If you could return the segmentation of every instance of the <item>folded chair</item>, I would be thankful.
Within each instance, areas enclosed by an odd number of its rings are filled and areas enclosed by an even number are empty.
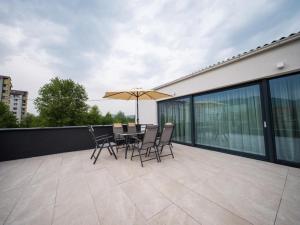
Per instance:
[[[95,164],[102,150],[102,149],[106,148],[109,151],[110,155],[114,154],[115,159],[117,159],[117,157],[113,149],[114,146],[116,146],[116,143],[109,141],[114,137],[111,135],[105,135],[95,136],[95,134],[94,130],[92,126],[88,126],[89,131],[90,135],[94,142],[95,146],[95,148],[90,158],[91,159],[95,158],[93,164]],[[99,147],[98,153],[96,155],[96,152]]]
[[[158,130],[158,126],[156,125],[147,125],[144,136],[142,142],[140,139],[136,138],[135,137],[136,143],[134,143],[132,152],[131,159],[131,161],[133,157],[139,156],[141,163],[142,168],[143,166],[143,162],[155,159],[159,162],[160,162],[160,160],[158,151],[155,141],[156,143],[156,138]],[[142,155],[146,156],[147,152],[153,148],[155,153],[155,157],[153,158],[148,159],[144,160],[142,159]],[[138,154],[134,155],[135,150],[136,152],[137,150]],[[145,153],[142,153],[142,151],[145,151]]]
[[[116,147],[117,153],[119,148],[123,148],[120,146],[123,146],[124,148],[125,140],[124,136],[119,135],[124,132],[123,129],[123,127],[121,123],[115,123],[113,124],[113,128],[114,142],[116,143]]]
[[[159,154],[159,157],[162,157],[172,155],[173,159],[174,157],[174,155],[172,149],[173,148],[172,143],[172,137],[174,129],[174,125],[171,123],[166,123],[164,126],[163,130],[160,137],[156,142],[156,146],[158,150]],[[164,149],[165,146],[169,146],[170,152],[169,154],[162,155],[162,153]],[[147,155],[149,156],[150,152],[151,154],[151,150],[150,148]]]
[[[128,123],[127,128],[127,133],[132,134],[134,134],[138,132],[137,129],[136,124],[134,123]],[[134,143],[136,138],[139,136],[136,135],[132,135],[128,137],[129,144],[130,143]]]

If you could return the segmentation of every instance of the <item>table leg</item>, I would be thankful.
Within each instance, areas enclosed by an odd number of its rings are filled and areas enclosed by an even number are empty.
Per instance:
[[[125,142],[126,146],[125,153],[125,159],[127,159],[127,153],[129,146],[128,142],[128,138],[129,137],[125,136]]]

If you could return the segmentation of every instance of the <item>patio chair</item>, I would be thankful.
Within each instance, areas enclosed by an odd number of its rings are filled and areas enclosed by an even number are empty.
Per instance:
[[[132,152],[131,159],[131,161],[133,157],[139,156],[141,163],[142,168],[143,166],[143,162],[155,159],[158,161],[156,162],[160,162],[160,160],[158,151],[155,141],[156,143],[156,137],[158,130],[158,126],[156,125],[147,125],[144,136],[142,142],[140,139],[136,138],[135,137],[136,143],[134,143]],[[142,159],[142,155],[146,155],[149,150],[151,149],[153,148],[155,153],[155,157],[153,158],[148,159],[144,160]],[[134,155],[134,153],[137,149],[138,154]],[[143,151],[145,151],[145,153],[140,153]]]
[[[159,138],[156,142],[156,145],[159,153],[159,157],[162,157],[172,155],[173,159],[174,157],[174,155],[172,149],[173,148],[172,143],[172,137],[174,129],[174,125],[171,123],[166,123],[164,126],[163,130],[160,137]],[[162,155],[163,150],[165,146],[169,146],[170,152],[170,154]],[[148,152],[147,156],[149,156],[151,152],[151,148]]]
[[[108,134],[97,136],[95,136],[95,134],[94,130],[92,126],[88,126],[89,132],[92,139],[95,144],[95,148],[90,158],[91,159],[95,158],[93,164],[95,164],[102,150],[102,149],[106,148],[110,154],[111,155],[113,154],[116,160],[117,158],[117,157],[113,149],[114,146],[116,146],[116,143],[110,141],[113,137],[113,136]],[[95,157],[96,152],[99,147],[99,149],[97,154]]]
[[[128,123],[127,130],[128,133],[136,133],[137,131],[136,124],[134,123]]]
[[[116,147],[117,153],[120,146],[124,146],[120,148],[124,148],[125,140],[124,136],[122,136],[119,134],[124,132],[123,127],[121,123],[114,123],[113,126],[113,130],[114,140],[116,144]]]

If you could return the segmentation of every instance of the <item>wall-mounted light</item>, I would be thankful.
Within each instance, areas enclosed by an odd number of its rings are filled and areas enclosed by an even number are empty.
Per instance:
[[[278,62],[276,65],[277,69],[283,69],[285,66],[284,62]]]

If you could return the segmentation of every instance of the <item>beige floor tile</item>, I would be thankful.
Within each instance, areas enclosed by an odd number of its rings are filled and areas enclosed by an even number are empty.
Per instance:
[[[129,197],[134,203],[144,216],[147,220],[148,219],[167,207],[171,204],[165,197],[150,185],[146,182],[140,178],[135,179],[125,183],[121,184],[121,186],[123,190]]]
[[[203,197],[197,194],[192,192],[188,192],[180,199],[176,200],[176,205],[181,208],[190,215],[201,224],[227,225],[247,225],[251,224],[251,223],[227,210],[214,203]]]
[[[143,175],[149,172],[151,168],[148,164],[148,166],[141,167],[137,160],[133,161],[132,161],[129,159],[120,161],[117,162],[109,167],[108,166],[108,171],[111,175],[117,182],[118,183],[122,183],[132,179]]]
[[[54,158],[48,157],[43,162],[34,175],[31,181],[31,184],[41,184],[44,182],[48,183],[48,180],[51,179],[57,180],[60,169],[60,167],[62,162],[62,158],[60,157],[52,157]]]
[[[8,218],[5,224],[8,225],[51,225],[51,222],[53,214],[53,205],[49,205],[41,206],[35,204],[31,204],[31,201],[23,200],[25,201],[18,202],[17,204]]]
[[[5,220],[6,220],[10,213],[13,209],[17,202],[20,198],[23,190],[21,189],[23,188],[14,188],[16,189],[11,189],[7,191],[0,191],[0,224],[3,224]]]
[[[123,191],[118,187],[116,187],[111,189],[109,193],[107,193],[106,197],[100,199],[94,198],[96,204],[97,210],[101,223],[107,225],[118,225],[122,224],[131,225],[142,225],[146,223],[145,219],[141,213],[133,203]]]
[[[278,213],[276,220],[276,225],[299,225],[300,223],[300,202],[289,201],[284,199],[282,199]]]
[[[172,179],[162,175],[160,175],[156,173],[150,173],[142,177],[142,181],[143,180],[151,186],[152,186],[161,193],[169,200],[173,202],[177,199],[184,195],[188,190],[186,187]]]
[[[284,199],[295,202],[296,203],[300,203],[300,177],[292,175],[288,175],[286,182],[285,187],[283,194],[283,199]]]
[[[100,199],[107,196],[111,189],[115,187],[117,184],[113,177],[108,173],[107,169],[101,169],[103,170],[98,170],[85,173],[85,179],[88,184],[90,190],[93,197],[99,199]]]
[[[219,175],[215,177],[204,182],[199,182],[198,186],[195,186],[194,191],[216,203],[232,212],[241,217],[246,219],[254,224],[273,224],[275,219],[277,210],[280,202],[281,194],[275,194],[269,193],[268,189],[262,190],[257,188],[253,186],[249,183],[242,180],[234,177],[227,176],[223,174],[219,174]]]
[[[68,177],[70,175],[75,174],[79,172],[83,172],[83,170],[80,155],[74,155],[74,153],[72,154],[68,153],[70,154],[64,155],[63,156],[60,172],[59,170],[59,176],[62,178]]]
[[[298,168],[294,168],[290,167],[288,170],[289,175],[297,176],[300,177],[300,169]]]
[[[197,222],[191,217],[182,210],[176,206],[175,205],[171,205],[171,206],[162,211],[158,214],[151,218],[147,225],[199,225],[199,223]]]
[[[54,210],[54,214],[53,225],[71,225],[69,224],[76,225],[96,225],[100,224],[99,221],[98,215],[97,215],[95,206],[92,199],[88,198],[74,204],[68,204],[56,205]]]
[[[77,175],[76,174],[71,177],[59,180],[57,190],[56,201],[56,205],[65,204],[70,204],[68,205],[74,204],[80,202],[89,198],[91,198],[91,196],[88,185],[84,177],[81,173]]]

